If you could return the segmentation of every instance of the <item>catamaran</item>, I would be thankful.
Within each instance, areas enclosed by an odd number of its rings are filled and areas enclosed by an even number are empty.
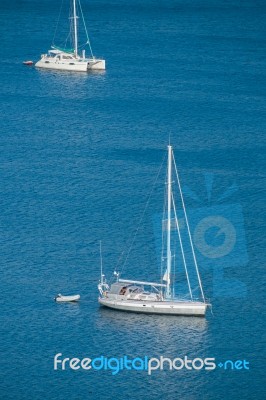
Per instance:
[[[89,70],[105,70],[105,61],[106,60],[94,57],[91,46],[82,10],[80,0],[70,0],[71,11],[70,24],[70,30],[69,35],[72,48],[68,49],[65,47],[58,47],[53,44],[47,54],[42,54],[41,58],[35,65],[36,67],[41,68],[70,71],[81,72],[85,72]],[[90,57],[86,57],[85,50],[84,48],[80,56],[79,52],[82,46],[79,46],[78,37],[78,20],[79,18],[78,13],[80,14],[83,22],[86,36],[86,45],[88,45],[90,52]]]
[[[162,221],[162,227],[163,233],[167,232],[166,245],[166,257],[162,256],[162,262],[166,264],[166,268],[161,277],[161,281],[159,283],[136,280],[121,279],[119,273],[115,271],[116,281],[110,287],[104,275],[101,260],[101,274],[100,281],[98,285],[99,295],[98,300],[101,305],[118,310],[155,314],[179,315],[194,316],[205,316],[207,308],[210,304],[206,302],[198,267],[185,205],[179,177],[174,157],[172,146],[168,145],[168,152],[167,183],[167,219]],[[172,177],[173,165],[182,206],[185,223],[187,231],[200,294],[200,299],[195,299],[191,285],[184,247],[181,235],[180,223],[178,219],[172,187]],[[184,266],[188,288],[189,298],[175,298],[175,281],[172,269],[173,250],[172,237],[173,228],[176,232],[179,240],[179,246]],[[164,249],[162,249],[162,255],[164,254]]]

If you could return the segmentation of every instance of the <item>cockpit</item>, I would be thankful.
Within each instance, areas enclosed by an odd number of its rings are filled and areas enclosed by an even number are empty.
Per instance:
[[[113,284],[112,283],[110,290],[110,294],[122,295],[135,294],[139,294],[144,292],[144,288],[143,287],[132,284],[126,284],[117,282]]]

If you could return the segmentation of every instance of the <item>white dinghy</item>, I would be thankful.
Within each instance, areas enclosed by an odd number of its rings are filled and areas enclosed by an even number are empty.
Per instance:
[[[80,300],[80,295],[73,295],[65,296],[61,294],[59,294],[55,297],[55,301],[58,302],[75,302]]]
[[[166,195],[167,199],[165,213],[167,213],[167,219],[163,219],[162,224],[163,236],[166,230],[166,240],[162,240],[162,247],[166,242],[166,249],[162,248],[161,268],[162,272],[160,283],[135,280],[119,279],[119,273],[115,272],[117,278],[116,282],[109,286],[102,272],[102,260],[101,263],[101,277],[98,287],[100,295],[98,300],[101,305],[118,310],[155,314],[197,316],[204,316],[209,305],[205,299],[192,239],[182,192],[179,177],[176,166],[172,146],[168,145],[168,161],[167,176]],[[181,205],[183,210],[184,220],[187,230],[192,254],[190,264],[194,264],[199,290],[199,298],[195,298],[192,288],[189,275],[188,262],[186,261],[185,252],[181,236],[180,222],[178,221],[172,188],[173,179],[172,168],[174,164],[175,176]],[[179,246],[181,258],[183,263],[187,282],[189,298],[175,298],[175,271],[172,270],[172,260],[175,256],[175,246],[177,241],[172,239],[172,230],[179,240]]]

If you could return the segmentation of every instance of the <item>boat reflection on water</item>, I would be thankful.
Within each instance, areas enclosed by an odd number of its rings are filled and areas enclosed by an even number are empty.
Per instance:
[[[111,309],[103,308],[103,307],[98,310],[100,317],[98,321],[100,323],[102,317],[102,324],[106,325],[106,321],[111,322],[114,326],[119,325],[121,330],[121,327],[125,327],[127,330],[137,325],[140,326],[145,326],[149,325],[151,327],[155,326],[160,329],[167,328],[168,333],[171,326],[174,330],[182,328],[190,330],[197,330],[197,332],[203,331],[207,330],[208,325],[208,321],[204,318],[181,316],[173,316],[165,315],[147,314],[127,312],[126,311],[119,313]]]
[[[116,337],[116,347],[119,347],[119,351],[126,351],[128,345],[134,343],[134,347],[140,350],[141,353],[145,352],[148,356],[153,356],[159,352],[162,355],[167,355],[171,357],[176,357],[180,355],[179,352],[182,348],[182,354],[185,355],[193,354],[193,356],[199,354],[205,354],[206,350],[209,346],[206,341],[209,339],[208,330],[208,321],[204,318],[180,316],[174,316],[136,313],[128,312],[118,312],[114,310],[102,307],[99,311],[95,321],[95,328],[98,332],[102,331],[108,343],[108,336],[112,337]]]

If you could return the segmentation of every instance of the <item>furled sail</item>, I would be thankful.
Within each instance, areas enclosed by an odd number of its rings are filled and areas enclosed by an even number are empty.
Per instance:
[[[167,268],[163,276],[163,281],[164,281],[170,284],[170,275],[168,271],[168,270]]]

